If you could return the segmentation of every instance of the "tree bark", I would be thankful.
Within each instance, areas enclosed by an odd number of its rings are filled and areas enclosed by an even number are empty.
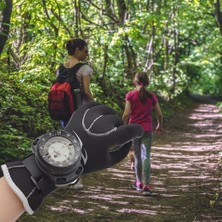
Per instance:
[[[123,26],[125,21],[127,14],[127,8],[125,2],[126,1],[121,0],[117,0],[118,11],[120,22]]]
[[[5,0],[5,4],[6,4],[5,8],[3,9],[2,16],[2,23],[0,25],[0,54],[1,54],[3,50],[5,45],[8,38],[10,27],[10,21],[12,10],[12,0]]]
[[[220,30],[221,35],[222,33],[222,14],[220,10],[220,0],[217,0],[215,4],[215,14],[216,20]]]

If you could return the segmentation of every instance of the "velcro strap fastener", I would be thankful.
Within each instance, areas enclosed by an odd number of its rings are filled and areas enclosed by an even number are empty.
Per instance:
[[[44,174],[39,168],[36,163],[34,154],[32,154],[22,161],[22,162],[31,175],[30,178],[37,189],[42,191],[42,193],[46,196],[56,189],[55,185],[48,175]]]

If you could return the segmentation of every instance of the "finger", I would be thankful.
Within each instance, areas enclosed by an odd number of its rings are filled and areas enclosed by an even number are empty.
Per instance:
[[[86,127],[90,126],[93,122],[99,118],[103,117],[101,116],[110,115],[116,115],[116,112],[112,109],[111,108],[104,105],[96,105],[98,106],[94,106],[90,108],[85,111],[83,119],[84,123],[86,126]]]
[[[123,125],[122,119],[116,115],[108,115],[104,116],[101,116],[101,118],[97,118],[88,128],[89,131],[94,134],[99,134],[104,135],[104,136],[109,134],[116,130],[119,126]]]
[[[97,102],[93,101],[89,102],[88,102],[80,106],[76,111],[76,114],[78,112],[82,112],[88,109],[90,109],[96,106],[100,106],[101,104]]]
[[[87,174],[93,172],[105,169],[106,168],[109,166],[109,162],[107,158],[104,158],[104,155],[100,155],[100,157],[96,156],[97,157],[88,159],[86,165],[85,165],[83,174]],[[92,157],[91,155],[90,157]]]
[[[73,129],[77,126],[81,126],[82,117],[86,111],[87,110],[93,107],[101,105],[99,103],[95,102],[89,102],[85,104],[84,104],[77,109],[78,110],[74,112],[71,117],[65,128],[66,131],[70,131],[75,130]]]
[[[110,165],[106,167],[111,167],[111,166],[116,164],[122,160],[126,157],[129,151],[132,146],[132,141],[133,139],[141,137],[143,135],[143,131],[142,127],[137,124],[129,124],[131,125],[126,125],[120,126],[116,132],[111,135],[110,136],[110,141],[113,141],[113,145],[111,149],[110,147],[109,153],[110,153],[108,164]]]
[[[109,166],[106,167],[110,167],[118,163],[124,159],[127,155],[128,154],[130,149],[132,145],[132,142],[128,142],[128,143],[119,148],[118,150],[114,152],[110,152],[110,156],[108,161],[109,165]]]
[[[87,129],[93,125],[97,120],[97,119],[102,117],[106,115],[110,115],[111,114],[116,115],[116,112],[112,109],[104,105],[94,102],[90,102],[88,103],[83,105],[73,114],[64,130],[72,130],[77,127],[81,127],[83,123],[84,126],[83,127],[87,128]],[[105,124],[103,122],[100,127]]]
[[[90,157],[87,162],[86,167],[85,165],[84,170],[83,174],[87,174],[93,172],[105,169],[111,167],[119,162],[124,159],[127,155],[131,146],[131,143],[133,142],[129,142],[121,147],[119,147],[118,151],[113,152],[109,153],[99,152],[95,153],[91,153]],[[92,158],[93,155],[95,155],[96,156]]]
[[[122,125],[114,132],[107,136],[107,140],[111,142],[110,147],[120,146],[129,142],[136,138],[138,138],[142,137],[143,133],[144,132],[142,127],[140,125],[136,124],[130,124],[128,125]]]

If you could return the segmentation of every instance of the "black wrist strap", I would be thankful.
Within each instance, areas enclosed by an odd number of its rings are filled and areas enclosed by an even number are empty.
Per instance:
[[[43,174],[43,172],[39,170],[38,166],[37,166],[35,161],[35,157],[33,154],[31,155],[22,161],[22,162],[27,170],[28,170],[31,176],[30,177],[34,185],[37,189],[42,191],[44,195],[44,196],[48,196],[51,192],[55,190],[56,188],[54,184],[50,178],[49,176]]]

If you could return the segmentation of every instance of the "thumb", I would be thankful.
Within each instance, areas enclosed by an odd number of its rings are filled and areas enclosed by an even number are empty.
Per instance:
[[[111,147],[120,146],[129,142],[136,138],[138,138],[142,137],[144,132],[142,127],[140,125],[136,124],[130,124],[128,125],[123,125],[119,126],[117,130],[109,135],[107,139],[109,141],[111,141],[110,144]]]
[[[118,150],[114,151],[115,152],[110,151],[109,162],[108,160],[109,166],[106,167],[110,167],[118,163],[124,159],[127,155],[128,154],[130,149],[132,145],[132,142],[128,142],[128,143],[124,145],[119,147]]]
[[[111,147],[109,151],[109,158],[108,165],[110,165],[106,167],[111,167],[111,166],[116,164],[122,160],[126,157],[131,147],[133,139],[141,137],[143,135],[143,131],[142,127],[137,124],[132,124],[128,125],[124,125],[120,126],[116,132],[111,135],[110,141],[116,141],[114,142],[113,142]]]

